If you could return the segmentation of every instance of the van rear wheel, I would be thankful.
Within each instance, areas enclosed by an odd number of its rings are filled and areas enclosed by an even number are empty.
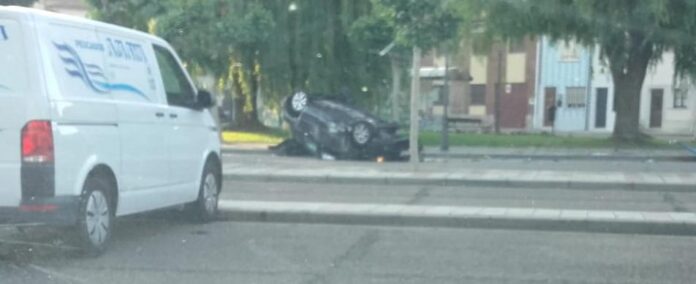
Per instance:
[[[112,233],[114,215],[112,206],[108,195],[109,189],[109,184],[105,181],[101,179],[92,177],[88,179],[85,184],[80,204],[79,219],[77,227],[77,231],[81,246],[86,254],[92,256],[98,256],[104,253],[111,239]]]

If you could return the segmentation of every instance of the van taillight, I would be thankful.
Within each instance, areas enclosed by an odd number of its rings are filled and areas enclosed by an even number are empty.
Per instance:
[[[51,121],[29,121],[22,130],[21,135],[22,148],[21,146],[22,161],[26,163],[46,163],[53,162],[54,158],[54,147]]]
[[[21,183],[22,197],[24,201],[45,197],[53,197],[55,194],[55,177],[54,142],[52,130],[52,126],[50,121],[37,121],[29,121],[21,131]]]

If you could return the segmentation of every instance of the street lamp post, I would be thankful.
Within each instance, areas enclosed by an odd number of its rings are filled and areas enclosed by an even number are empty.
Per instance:
[[[441,89],[441,95],[443,108],[442,123],[442,128],[441,151],[446,153],[449,149],[449,129],[448,122],[449,93],[449,56],[445,56],[445,60],[444,81],[443,86]]]
[[[411,78],[410,117],[409,121],[410,121],[409,145],[410,163],[415,167],[420,162],[420,158],[418,138],[419,132],[419,115],[420,75],[422,50],[416,46],[413,49],[412,74]]]
[[[503,49],[499,47],[498,53],[497,80],[495,88],[494,100],[494,129],[496,134],[500,134],[501,122],[500,120],[501,116],[501,102],[500,102],[502,95],[501,96],[503,81],[502,77],[503,67]]]

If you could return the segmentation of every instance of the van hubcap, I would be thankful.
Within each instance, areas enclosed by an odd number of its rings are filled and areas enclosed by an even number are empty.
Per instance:
[[[110,221],[111,217],[107,200],[103,193],[100,191],[93,191],[88,198],[87,202],[87,206],[85,211],[86,217],[87,232],[90,240],[94,245],[101,245],[105,241],[110,229]]]
[[[210,214],[212,214],[216,212],[218,201],[218,190],[216,178],[213,174],[208,174],[205,179],[203,191],[203,194],[205,210]]]

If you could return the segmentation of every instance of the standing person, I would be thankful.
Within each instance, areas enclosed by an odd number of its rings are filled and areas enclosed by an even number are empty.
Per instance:
[[[556,104],[551,104],[549,108],[547,109],[548,115],[548,119],[552,127],[552,134],[555,134],[555,119],[557,107]],[[560,104],[560,101],[557,103]]]

